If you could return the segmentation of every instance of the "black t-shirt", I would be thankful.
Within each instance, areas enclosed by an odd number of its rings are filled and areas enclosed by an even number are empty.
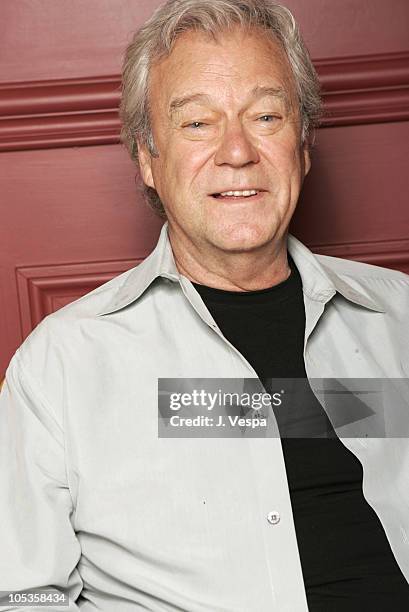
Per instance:
[[[390,611],[397,612],[409,610],[409,587],[394,557],[378,516],[365,499],[362,492],[362,467],[360,462],[338,439],[325,412],[311,391],[303,399],[302,407],[308,419],[302,423],[303,438],[285,411],[275,410],[281,437],[302,568],[310,612]],[[248,292],[225,291],[193,283],[223,334],[241,353],[253,367],[268,392],[271,379],[307,379],[303,356],[305,317],[301,278],[293,260],[288,253],[291,274],[286,281],[267,289]]]

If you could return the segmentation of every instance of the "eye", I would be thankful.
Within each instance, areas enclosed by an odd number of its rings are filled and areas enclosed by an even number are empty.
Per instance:
[[[262,120],[262,122],[273,122],[273,120],[276,120],[280,118],[274,115],[267,114],[258,118],[258,120]]]
[[[185,127],[196,129],[197,129],[205,125],[203,122],[198,121],[194,121],[184,126]]]

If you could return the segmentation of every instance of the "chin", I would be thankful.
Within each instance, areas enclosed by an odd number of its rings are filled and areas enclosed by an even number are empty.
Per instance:
[[[273,228],[267,228],[260,225],[247,224],[243,223],[225,228],[221,233],[219,232],[214,237],[212,242],[221,249],[227,251],[250,251],[261,247],[271,241],[275,233]]]

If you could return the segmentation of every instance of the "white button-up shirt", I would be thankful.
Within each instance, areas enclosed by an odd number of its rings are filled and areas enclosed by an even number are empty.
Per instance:
[[[69,610],[123,612],[138,610],[184,612],[303,612],[308,610],[280,438],[158,438],[158,378],[256,378],[255,370],[221,333],[191,282],[176,270],[165,223],[156,249],[144,262],[45,318],[23,343],[10,362],[0,400],[0,592],[52,586],[69,590]],[[308,378],[407,378],[409,373],[408,319],[409,305],[409,276],[396,271],[312,253],[290,234],[287,247],[302,277],[306,319],[304,355]],[[409,582],[409,445],[407,437],[388,436],[388,414],[383,437],[358,437],[353,424],[335,427],[342,442],[363,463],[363,495],[377,513],[398,564]],[[403,436],[408,436],[409,408],[401,423]]]

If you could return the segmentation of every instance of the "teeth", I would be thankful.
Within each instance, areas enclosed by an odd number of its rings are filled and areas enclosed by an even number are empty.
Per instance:
[[[224,196],[235,196],[239,197],[240,196],[244,196],[246,197],[251,195],[255,195],[259,192],[256,190],[246,190],[242,191],[231,191],[223,192],[219,195]]]

